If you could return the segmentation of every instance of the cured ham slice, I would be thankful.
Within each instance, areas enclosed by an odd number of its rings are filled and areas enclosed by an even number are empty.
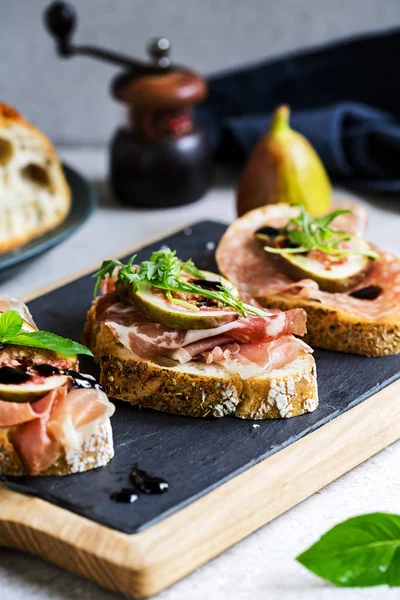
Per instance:
[[[47,426],[50,415],[51,408],[57,398],[66,396],[67,392],[66,388],[58,388],[46,396],[42,401],[46,399],[47,403],[51,405],[49,410],[36,418],[19,426],[11,433],[11,440],[14,448],[30,474],[35,475],[48,468],[56,459],[60,452],[61,446],[59,441],[49,435]]]
[[[257,364],[264,369],[278,369],[282,367],[286,364],[293,361],[297,356],[299,349],[312,353],[312,349],[304,342],[300,339],[292,336],[283,336],[278,339],[262,344],[243,344],[240,348],[240,354],[249,360]]]
[[[192,343],[184,347],[168,352],[168,356],[173,359],[178,361],[182,364],[187,363],[195,357],[215,348],[223,344],[227,344],[234,341],[234,337],[227,335],[216,335],[218,336],[203,339]]]
[[[22,403],[18,402],[10,402],[0,400],[0,428],[9,427],[17,425],[48,416],[53,404],[54,398],[53,394],[47,394],[45,397],[32,404],[26,402]]]
[[[65,447],[71,449],[79,447],[82,440],[81,430],[111,416],[114,411],[114,406],[109,402],[105,393],[101,390],[88,388],[90,389],[73,389],[66,395],[57,397],[48,423],[47,429],[52,438],[58,440]]]
[[[354,236],[362,237],[368,223],[368,213],[364,206],[359,203],[344,198],[342,199],[336,199],[333,206],[332,210],[348,210],[352,213],[340,215],[332,221],[332,227],[346,232]]]
[[[296,213],[297,209],[290,206],[277,205],[264,207],[252,211],[232,224],[222,238],[216,252],[216,258],[220,270],[241,292],[259,299],[275,295],[297,297],[323,303],[325,307],[350,313],[357,317],[373,321],[383,321],[400,314],[400,259],[391,253],[375,249],[379,254],[379,258],[373,262],[371,269],[360,287],[376,286],[382,290],[377,298],[368,302],[350,295],[352,290],[345,293],[332,293],[321,291],[315,281],[308,279],[295,282],[280,271],[278,269],[259,243],[254,238],[254,232],[268,223],[274,226],[281,226],[283,216],[286,221]],[[365,225],[364,211],[360,207],[358,220],[343,220],[348,214],[337,218],[334,223],[341,228],[359,232]],[[341,208],[352,208],[342,202]]]
[[[26,322],[34,328],[37,329],[35,322],[33,320],[32,316],[27,307],[24,303],[17,299],[6,295],[0,295],[0,313],[6,312],[8,310],[14,310],[19,313],[24,320]]]
[[[74,389],[69,392],[67,386],[63,386],[52,391],[44,397],[32,404],[28,403],[13,403],[0,400],[0,428],[11,428],[10,438],[15,449],[29,473],[35,475],[45,470],[55,462],[63,449],[67,451],[76,447],[82,440],[80,433],[82,429],[102,422],[113,414],[115,409],[101,390],[95,389]]]
[[[115,337],[135,355],[146,360],[151,360],[161,356],[165,356],[185,362],[204,351],[217,345],[222,335],[224,342],[236,340],[245,343],[253,343],[269,341],[287,334],[305,335],[306,327],[306,315],[304,309],[297,309],[271,314],[266,312],[266,317],[250,316],[210,329],[186,330],[172,329],[150,320],[129,304],[118,301],[113,304],[108,304],[107,300],[103,300],[103,306],[107,304],[107,309],[103,310],[101,304],[95,315],[98,321],[105,322]]]
[[[243,378],[256,377],[267,371],[281,368],[296,359],[300,351],[308,352],[312,352],[312,349],[300,339],[292,336],[283,336],[275,340],[269,342],[257,344],[239,344],[235,343],[216,347],[210,352],[205,354],[204,358],[207,364],[216,363],[221,364],[229,371],[239,374]]]

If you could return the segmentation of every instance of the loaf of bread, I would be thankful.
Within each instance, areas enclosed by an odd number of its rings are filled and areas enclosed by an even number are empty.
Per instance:
[[[28,122],[15,110],[0,102],[0,252],[9,251],[58,226],[68,215],[71,203],[71,194],[55,149],[45,135]]]

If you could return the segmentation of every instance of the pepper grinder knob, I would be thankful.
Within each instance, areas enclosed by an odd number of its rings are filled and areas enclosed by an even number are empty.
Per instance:
[[[165,37],[159,37],[157,38],[153,38],[150,42],[147,49],[149,55],[155,64],[156,64],[160,67],[167,68],[170,64],[170,60],[169,55],[171,46],[169,40]]]
[[[47,9],[44,14],[44,21],[49,33],[57,40],[59,53],[66,56],[71,53],[69,42],[72,35],[76,27],[77,21],[76,11],[72,5],[64,2],[53,2]]]

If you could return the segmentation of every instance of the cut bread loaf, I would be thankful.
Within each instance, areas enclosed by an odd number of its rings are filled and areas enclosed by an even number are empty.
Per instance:
[[[234,222],[223,236],[216,250],[216,259],[220,272],[245,294],[249,294],[263,307],[284,309],[303,308],[307,313],[307,333],[303,339],[312,346],[332,350],[369,356],[385,356],[400,353],[400,258],[378,249],[379,259],[373,262],[371,269],[357,288],[369,287],[382,290],[374,300],[359,299],[351,295],[353,289],[343,293],[332,293],[318,289],[318,285],[309,278],[297,283],[281,272],[253,235],[256,231],[268,225],[279,228],[285,226],[287,222],[298,214],[298,207],[281,204],[267,206],[251,211]],[[341,215],[339,225],[344,229],[346,225]],[[350,220],[349,230],[354,231],[354,223]]]
[[[95,301],[88,313],[84,333],[84,342],[93,352],[100,366],[100,382],[109,396],[139,406],[177,414],[195,417],[221,417],[231,415],[246,419],[260,419],[290,417],[313,411],[318,406],[318,399],[314,358],[306,352],[299,354],[298,358],[281,369],[268,372],[261,376],[244,379],[215,364],[208,365],[200,361],[192,361],[186,364],[171,367],[161,366],[151,361],[139,359],[114,337],[107,325],[97,323],[95,317]]]
[[[67,475],[75,473],[82,472],[106,465],[114,457],[113,441],[111,425],[109,419],[99,425],[98,431],[85,438],[80,446],[67,452],[63,451],[54,463],[49,468],[37,474],[42,476],[47,475]],[[10,476],[28,475],[29,474],[14,447],[12,443],[12,429],[0,429],[0,474]]]
[[[66,218],[70,209],[71,201],[71,194],[55,149],[45,135],[28,122],[12,108],[0,102],[0,252],[8,251],[56,227]]]

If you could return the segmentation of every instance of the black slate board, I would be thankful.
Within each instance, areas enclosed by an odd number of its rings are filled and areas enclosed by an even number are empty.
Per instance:
[[[286,420],[258,421],[258,428],[253,428],[253,422],[232,418],[206,420],[175,416],[135,408],[117,401],[117,411],[112,420],[115,444],[115,458],[107,467],[90,472],[67,477],[23,478],[6,478],[6,484],[12,489],[37,496],[112,528],[128,533],[135,533],[148,527],[191,502],[241,472],[280,450],[321,426],[391,383],[400,376],[400,357],[367,358],[325,351],[316,351],[320,401],[320,407],[313,413]],[[93,282],[90,276],[86,276],[32,301],[29,306],[39,327],[75,339],[80,340],[86,311],[92,298]],[[225,229],[224,225],[210,221],[203,221],[145,248],[138,253],[139,261],[147,258],[149,253],[164,244],[174,248],[183,259],[191,258],[203,268],[216,269],[212,247],[219,240]],[[117,488],[128,485],[130,468],[134,463],[154,474],[165,477],[170,484],[170,492],[159,496],[142,496],[132,505],[116,504],[109,499],[109,493]],[[96,368],[89,358],[82,361],[82,370],[96,374]]]

